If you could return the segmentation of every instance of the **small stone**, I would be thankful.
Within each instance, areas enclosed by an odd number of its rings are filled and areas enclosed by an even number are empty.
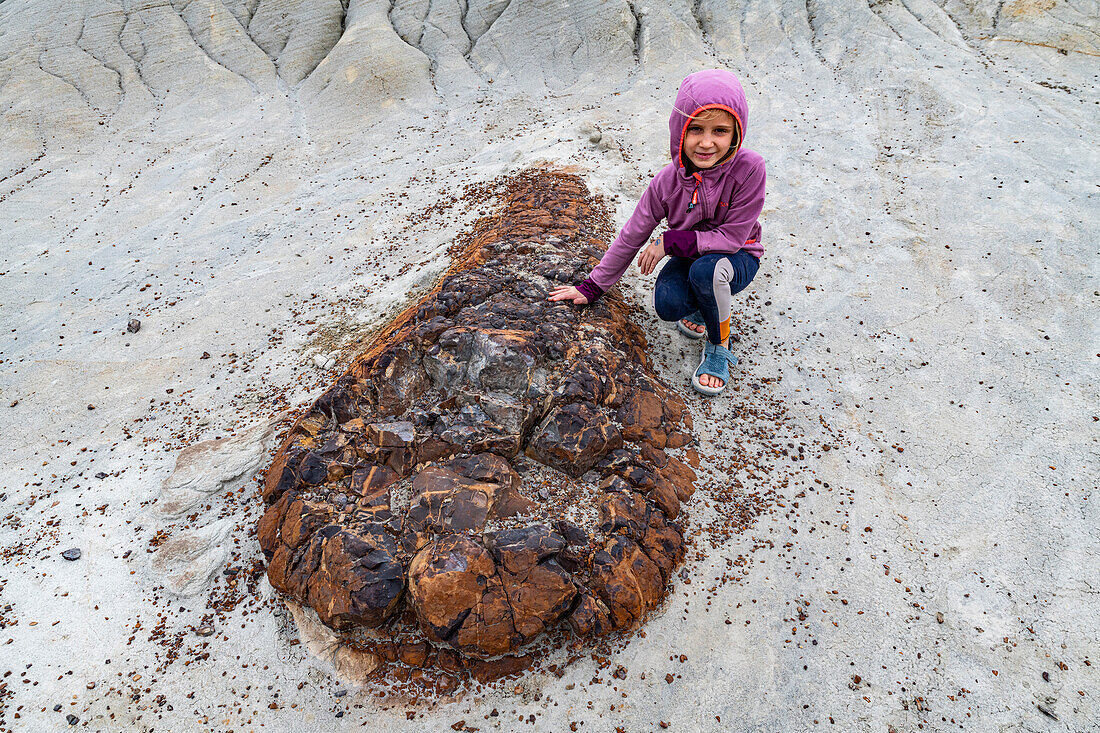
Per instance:
[[[1037,706],[1038,710],[1045,715],[1056,721],[1060,720],[1059,719],[1058,715],[1048,706],[1042,703],[1038,703]]]
[[[100,479],[100,480],[104,479],[109,475],[106,473],[101,471],[95,474],[95,478]]]
[[[62,704],[56,704],[53,708],[54,713],[55,712],[60,712],[62,708]]]
[[[335,715],[336,718],[340,718],[344,716],[344,711],[342,710],[338,710]]]
[[[936,619],[938,623],[943,624],[945,620],[944,614],[941,612],[937,612],[936,615]]]
[[[211,355],[207,352],[204,351],[200,357],[200,360],[203,360],[211,358]]]
[[[86,689],[90,690],[95,688],[96,684],[94,681],[91,681],[86,684]]]
[[[66,550],[62,554],[63,558],[68,561],[74,561],[80,558],[82,554],[81,550],[78,548],[71,548]]]
[[[458,689],[459,681],[456,677],[449,675],[441,675],[436,682],[436,689],[439,694],[444,695],[449,695],[453,693]]]
[[[67,721],[70,726],[75,726],[79,722],[79,718],[73,714],[69,714],[65,717]]]
[[[18,399],[14,400],[9,404],[9,407],[13,407],[12,408],[18,405]]]
[[[214,632],[213,626],[209,624],[204,624],[195,629],[196,635],[203,637],[211,636]]]
[[[134,318],[129,320],[127,326],[127,331],[130,333],[137,333],[141,327],[141,323],[138,319]]]
[[[339,690],[338,690],[334,693],[334,697],[341,698],[347,695],[347,690],[343,689]]]

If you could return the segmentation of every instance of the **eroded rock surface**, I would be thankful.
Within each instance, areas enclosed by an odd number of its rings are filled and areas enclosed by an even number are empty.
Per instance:
[[[645,355],[645,339],[616,292],[586,309],[545,300],[551,286],[578,281],[589,270],[611,232],[606,212],[575,176],[543,170],[520,174],[507,185],[501,212],[478,223],[469,242],[437,288],[397,317],[326,393],[292,426],[266,475],[264,497],[269,505],[257,529],[272,586],[309,606],[333,629],[417,630],[420,640],[388,653],[382,632],[378,657],[468,670],[477,679],[491,675],[483,660],[515,651],[564,621],[578,635],[596,635],[635,627],[660,603],[685,550],[680,502],[691,496],[695,475],[689,464],[669,454],[689,446],[691,418],[680,397],[656,379]],[[515,657],[496,665],[502,670],[524,667]]]

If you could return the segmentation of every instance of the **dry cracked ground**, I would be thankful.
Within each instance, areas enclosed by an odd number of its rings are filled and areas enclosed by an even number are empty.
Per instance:
[[[1086,0],[957,0],[670,2],[181,0],[174,2],[3,0],[0,4],[0,383],[0,730],[294,730],[317,729],[624,731],[919,730],[1083,731],[1099,727],[1096,475],[1100,475],[1097,313],[1100,6]],[[399,315],[435,289],[482,220],[502,211],[513,176],[543,165],[579,177],[618,227],[667,155],[667,115],[679,81],[692,70],[718,66],[737,72],[750,100],[746,144],[766,157],[769,178],[762,269],[735,314],[739,370],[726,396],[704,402],[687,385],[696,347],[655,319],[647,301],[653,280],[631,269],[620,285],[623,310],[653,372],[686,406],[699,459],[694,494],[682,503],[684,557],[641,626],[586,642],[562,628],[521,648],[533,661],[500,681],[458,665],[454,689],[422,674],[455,662],[433,643],[390,647],[385,667],[355,639],[336,635],[309,609],[272,588],[256,530],[265,508],[260,478],[293,425]]]

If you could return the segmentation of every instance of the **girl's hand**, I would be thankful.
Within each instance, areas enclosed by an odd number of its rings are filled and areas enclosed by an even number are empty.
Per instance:
[[[663,233],[644,249],[639,258],[638,263],[643,275],[648,275],[653,272],[656,266],[666,255],[665,248],[663,242]]]
[[[567,300],[579,305],[584,305],[588,304],[588,300],[575,286],[558,286],[552,289],[548,297],[548,301],[560,301]]]

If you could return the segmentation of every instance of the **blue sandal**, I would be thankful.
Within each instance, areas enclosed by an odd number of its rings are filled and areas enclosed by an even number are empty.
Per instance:
[[[697,332],[683,324],[685,320],[693,324],[705,327],[705,322],[700,312],[696,311],[676,323],[679,331],[689,338],[694,339],[704,338],[705,332]]]
[[[713,344],[708,341],[704,345],[703,354],[699,366],[692,378],[692,384],[697,391],[705,395],[714,396],[722,392],[729,383],[730,379],[729,367],[739,362],[729,349],[718,344]],[[720,387],[703,386],[700,382],[699,377],[705,374],[722,379],[724,384]]]

